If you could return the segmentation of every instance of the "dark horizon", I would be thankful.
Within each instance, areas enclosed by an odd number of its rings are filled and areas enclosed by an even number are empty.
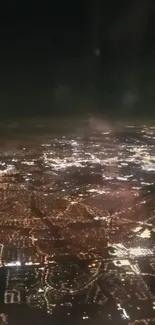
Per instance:
[[[75,2],[67,1],[63,4],[58,1],[52,5],[45,3],[40,5],[34,1],[25,5],[17,0],[13,2],[9,1],[1,13],[1,49],[0,53],[1,63],[1,83],[0,92],[1,116],[7,116],[6,111],[10,116],[18,115],[22,116],[31,114],[38,115],[56,115],[59,107],[59,115],[72,114],[82,111],[93,111],[97,109],[102,112],[107,111],[119,110],[121,115],[128,114],[126,106],[121,107],[121,95],[127,90],[137,92],[140,106],[146,102],[143,108],[144,114],[148,103],[147,109],[152,115],[155,100],[153,96],[155,85],[154,77],[155,67],[154,57],[155,53],[155,39],[154,32],[155,26],[154,17],[155,7],[153,1],[149,0],[124,2],[120,1],[92,1],[83,3],[82,1]],[[55,105],[55,90],[64,104]],[[64,88],[63,93],[68,92],[64,95],[59,94],[59,87]],[[66,104],[63,97],[67,98]],[[132,116],[133,106],[130,113]],[[135,109],[139,112],[137,105]]]

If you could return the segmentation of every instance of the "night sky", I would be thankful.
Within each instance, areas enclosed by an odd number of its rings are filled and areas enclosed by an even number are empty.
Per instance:
[[[136,89],[144,86],[138,81],[145,80],[145,87],[154,87],[154,76],[155,38],[155,0],[107,1],[99,0],[89,1],[73,0],[40,2],[36,1],[12,1],[6,0],[1,8],[0,17],[1,77],[1,97],[0,101],[1,111],[6,114],[6,110],[11,114],[33,111],[37,114],[45,110],[53,114],[55,110],[53,103],[55,91],[59,88],[70,89],[69,91],[74,93],[74,105],[65,105],[64,110],[73,110],[72,106],[76,106],[75,110],[85,102],[90,103],[91,99],[92,87],[101,106],[105,105],[101,97],[108,98],[109,91],[115,99],[119,97],[124,88],[123,84],[128,84],[128,78],[134,82],[136,74]],[[113,103],[107,99],[106,107],[112,110]]]

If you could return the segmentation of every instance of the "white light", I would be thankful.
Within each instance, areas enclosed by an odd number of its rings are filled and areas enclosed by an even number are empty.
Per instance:
[[[143,227],[136,227],[133,231],[134,233],[135,231],[135,233],[140,231],[142,228]]]
[[[26,262],[25,265],[33,265],[33,263],[31,262]]]
[[[6,263],[6,266],[11,266],[9,267],[14,266],[21,266],[21,262],[17,261],[16,262],[12,262]]]
[[[150,238],[151,236],[151,231],[149,229],[145,229],[141,234],[140,236],[139,234],[139,237],[144,238]]]
[[[83,319],[89,319],[89,317],[87,316],[83,316]]]
[[[113,262],[114,264],[114,265],[122,267],[120,266],[129,266],[132,264],[128,261],[130,260],[123,259],[125,260],[117,260]]]

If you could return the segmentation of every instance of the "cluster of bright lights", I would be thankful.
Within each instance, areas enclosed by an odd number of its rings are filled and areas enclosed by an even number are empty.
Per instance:
[[[122,318],[125,319],[130,319],[130,318],[125,309],[121,307],[121,306],[118,302],[117,307],[117,308],[120,312],[121,311]]]
[[[10,262],[6,263],[6,266],[12,267],[15,266],[21,266],[21,262],[19,261],[15,261],[17,262]]]
[[[153,325],[155,321],[155,318],[152,318],[148,319],[144,319],[136,320],[133,322],[128,324],[131,325],[136,325],[140,324],[140,325],[144,324],[142,325],[150,325],[148,324],[152,325],[151,324]]]
[[[8,316],[6,314],[2,313],[1,315],[0,313],[0,324],[3,325],[8,324]]]
[[[20,261],[15,261],[17,262],[11,262],[5,263],[5,266],[13,267],[17,266],[15,267],[20,267],[22,264]],[[25,262],[24,265],[28,266],[33,265],[40,265],[40,263],[38,262]]]
[[[0,170],[0,177],[5,176],[15,175],[19,173],[18,172],[15,166],[14,165],[10,165],[4,170]]]
[[[112,253],[111,251],[110,254],[116,256],[117,256],[121,258],[122,257],[133,256],[137,257],[142,256],[152,256],[154,253],[155,252],[151,249],[143,248],[139,247],[135,247],[127,248],[123,246],[125,245],[119,244],[114,244],[113,247],[116,250]]]

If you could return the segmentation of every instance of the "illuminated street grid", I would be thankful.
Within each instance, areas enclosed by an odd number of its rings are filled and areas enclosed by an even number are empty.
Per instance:
[[[92,121],[87,131],[81,130],[72,134],[37,136],[20,141],[12,140],[2,143],[0,149],[0,229],[0,255],[1,265],[7,266],[6,290],[4,298],[5,304],[18,303],[26,303],[31,307],[36,307],[45,310],[51,315],[61,314],[70,319],[78,308],[81,321],[86,322],[96,317],[103,318],[106,324],[155,324],[155,196],[155,190],[153,185],[155,181],[155,128],[144,126],[140,128],[128,127],[124,129],[112,128],[102,121],[98,129],[98,121]],[[7,324],[7,316],[0,314],[0,324]]]

